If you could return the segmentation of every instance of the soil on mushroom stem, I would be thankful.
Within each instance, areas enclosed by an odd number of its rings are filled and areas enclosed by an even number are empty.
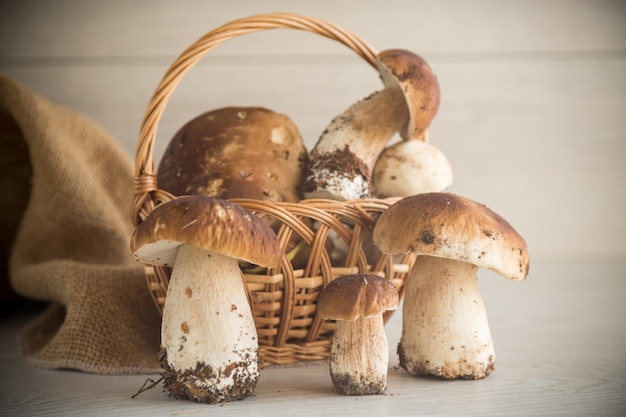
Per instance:
[[[417,376],[430,376],[439,377],[445,379],[468,379],[473,380],[482,379],[488,376],[495,368],[495,361],[493,355],[489,356],[489,361],[487,364],[479,363],[475,365],[469,364],[467,359],[461,358],[456,361],[447,361],[441,366],[432,366],[429,360],[417,361],[408,359],[400,343],[397,348],[400,366],[406,370],[409,374]]]
[[[332,379],[333,385],[337,391],[345,395],[376,395],[383,394],[386,389],[386,380],[383,378],[379,378],[374,381],[368,380],[362,376],[357,376],[349,374],[342,374],[340,375],[335,375]]]
[[[352,179],[360,175],[366,178],[370,178],[371,174],[369,167],[351,151],[347,144],[343,149],[320,155],[316,157],[309,168],[311,171],[320,172],[324,171],[333,172],[337,171],[341,166],[341,172]],[[303,187],[305,191],[312,191],[325,188],[327,184],[326,178],[320,178],[316,176],[309,175],[305,180]]]
[[[245,371],[243,376],[235,373],[233,380],[233,384],[222,389],[218,389],[203,381],[215,381],[219,383],[220,377],[230,377],[233,371],[240,369],[247,369],[255,358],[249,353],[245,353],[241,361],[232,363],[223,369],[216,369],[202,362],[198,362],[194,369],[177,370],[170,366],[167,360],[167,350],[161,349],[160,361],[162,369],[163,390],[175,398],[191,400],[204,403],[213,404],[241,400],[253,395],[258,381],[258,375],[252,375]],[[260,358],[260,349],[256,353],[256,358]],[[198,381],[203,382],[198,385]]]

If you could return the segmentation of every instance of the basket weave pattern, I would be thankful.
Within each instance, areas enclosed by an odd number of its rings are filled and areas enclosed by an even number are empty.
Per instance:
[[[404,282],[414,259],[411,255],[397,258],[381,254],[371,244],[370,234],[378,216],[396,200],[390,199],[369,199],[344,202],[324,199],[304,200],[298,203],[270,202],[246,199],[233,199],[232,201],[261,217],[266,217],[279,222],[277,233],[284,254],[280,265],[274,268],[243,272],[254,317],[264,366],[276,364],[280,365],[325,359],[329,356],[333,324],[320,319],[316,314],[316,303],[320,292],[333,278],[350,273],[371,273],[381,275],[391,280],[402,295]],[[153,151],[158,122],[167,104],[169,98],[188,70],[206,54],[224,41],[243,34],[277,28],[287,28],[308,31],[342,43],[354,51],[372,66],[376,68],[376,53],[370,46],[353,34],[322,20],[291,14],[264,14],[232,21],[207,33],[186,49],[167,70],[151,99],[143,119],[136,155],[134,184],[135,196],[132,205],[132,219],[136,226],[158,205],[176,198],[168,192],[158,189]],[[170,271],[160,267],[146,267],[147,287],[160,313],[165,300]],[[289,241],[295,239],[303,242],[308,258],[297,263],[287,257]],[[343,250],[340,259],[329,253],[329,239]]]

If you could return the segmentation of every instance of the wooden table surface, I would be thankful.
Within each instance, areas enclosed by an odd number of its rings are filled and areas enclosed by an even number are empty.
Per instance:
[[[29,317],[13,317],[0,322],[0,416],[179,416],[184,415],[239,416],[243,415],[266,416],[292,415],[305,416],[360,414],[399,416],[404,415],[481,415],[514,415],[611,416],[626,415],[626,298],[626,260],[588,262],[535,262],[525,283],[513,283],[487,271],[479,271],[479,282],[489,316],[497,354],[497,370],[484,380],[472,381],[458,380],[450,381],[411,377],[399,368],[395,349],[401,333],[401,313],[396,313],[386,327],[390,345],[390,367],[387,394],[378,396],[341,396],[332,391],[327,365],[267,369],[263,371],[256,394],[246,400],[218,405],[207,405],[169,398],[160,385],[131,399],[148,377],[156,379],[159,375],[110,376],[92,375],[69,371],[34,370],[22,361],[15,343],[15,334]]]

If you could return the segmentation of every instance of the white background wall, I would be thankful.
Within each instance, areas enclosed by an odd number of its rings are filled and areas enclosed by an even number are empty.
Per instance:
[[[133,158],[140,122],[152,91],[174,58],[204,33],[235,18],[276,11],[288,11],[323,18],[356,33],[379,50],[405,47],[424,56],[438,75],[442,92],[442,104],[430,132],[431,143],[446,152],[455,170],[455,182],[450,190],[488,205],[509,220],[528,241],[531,259],[625,259],[626,247],[626,2],[619,0],[551,0],[501,1],[496,0],[384,1],[217,1],[198,0],[162,1],[23,0],[0,2],[0,73],[10,76],[51,100],[83,113],[107,128]],[[261,105],[289,115],[297,124],[310,148],[330,120],[352,103],[381,87],[376,73],[345,47],[314,35],[283,29],[238,37],[210,53],[187,76],[175,92],[160,123],[155,155],[157,159],[177,127],[202,111],[228,105]]]

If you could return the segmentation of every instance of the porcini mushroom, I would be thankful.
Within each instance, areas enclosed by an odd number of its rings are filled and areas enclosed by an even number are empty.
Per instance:
[[[157,178],[160,188],[176,196],[187,195],[202,195],[226,200],[244,198],[276,202],[298,202],[301,198],[300,188],[309,156],[298,128],[288,116],[262,107],[224,107],[198,115],[183,125],[170,140],[158,167]],[[301,241],[295,233],[287,249],[301,251],[298,245]],[[277,230],[281,223],[268,215],[262,218]]]
[[[442,151],[426,142],[417,140],[407,140],[398,142],[384,149],[375,164],[373,174],[373,181],[379,197],[404,197],[422,193],[443,191],[453,183],[453,172],[450,162]]]
[[[224,402],[242,399],[253,394],[259,377],[259,349],[255,324],[247,297],[242,274],[238,266],[238,259],[264,266],[275,266],[280,262],[281,252],[276,234],[258,218],[234,203],[202,196],[180,197],[156,207],[136,229],[131,241],[131,250],[138,261],[149,264],[173,267],[164,305],[161,333],[161,340],[164,387],[175,397],[210,403]]]
[[[300,200],[300,189],[308,159],[308,153],[298,129],[288,116],[261,107],[226,107],[204,113],[192,119],[180,128],[170,141],[158,167],[157,178],[160,188],[174,195],[203,195],[222,199],[247,198],[260,200],[296,202]]]
[[[402,336],[398,348],[401,366],[413,375],[433,375],[448,379],[460,378],[473,379],[485,378],[495,367],[495,354],[486,312],[477,283],[477,268],[490,269],[514,281],[524,280],[528,275],[529,263],[526,243],[508,222],[485,206],[463,197],[448,193],[427,193],[403,198],[390,207],[380,217],[373,231],[373,241],[383,253],[394,254],[413,252],[419,254],[405,283]]]
[[[378,56],[378,66],[385,88],[350,106],[345,112],[333,119],[320,137],[311,153],[310,165],[305,178],[303,187],[306,198],[320,197],[349,200],[370,197],[373,192],[371,177],[374,165],[381,151],[398,131],[405,138],[419,137],[425,132],[439,105],[439,89],[436,77],[424,59],[409,51],[396,49],[381,52]]]
[[[424,58],[410,51],[403,49],[389,49],[378,53],[379,69],[384,85],[388,87],[400,85],[404,93],[404,99],[409,111],[409,118],[399,131],[401,137],[406,140],[414,140],[427,141],[427,131],[438,111],[440,103],[440,88],[436,76]]]
[[[318,305],[318,314],[323,318],[337,320],[331,345],[329,366],[332,382],[336,391],[345,395],[365,395],[382,394],[386,391],[388,358],[388,344],[384,329],[383,313],[388,310],[394,310],[398,307],[399,297],[398,292],[389,280],[375,275],[356,274],[342,276],[332,281],[320,294]]]

